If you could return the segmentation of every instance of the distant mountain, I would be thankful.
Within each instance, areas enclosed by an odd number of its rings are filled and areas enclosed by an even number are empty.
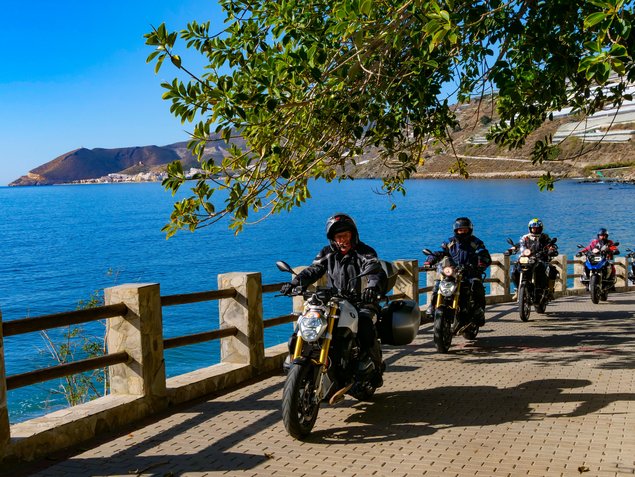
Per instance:
[[[495,144],[486,137],[490,125],[497,120],[492,100],[486,99],[456,106],[456,113],[459,124],[452,132],[452,144],[436,144],[424,152],[424,162],[411,176],[415,178],[445,178],[458,176],[449,172],[459,158],[466,163],[471,177],[493,178],[536,177],[548,172],[557,177],[578,177],[611,178],[635,181],[635,100],[619,109],[601,111],[587,118],[572,116],[566,112],[554,114],[554,120],[545,122],[538,130],[531,134],[524,146],[513,151]],[[112,149],[76,149],[34,169],[9,185],[13,186],[58,184],[89,179],[97,179],[112,173],[135,174],[164,170],[167,163],[181,159],[185,170],[199,165],[186,146],[186,141],[170,145],[135,147]],[[379,151],[372,148],[356,160],[357,165],[347,165],[345,173],[355,177],[384,177],[392,175],[394,166],[379,159]],[[552,136],[558,152],[557,157],[541,164],[532,164],[531,153],[535,140],[542,140],[547,136]],[[228,145],[216,135],[206,148],[204,158],[221,159],[228,155]],[[240,138],[231,140],[241,149],[245,148],[244,140]]]
[[[91,149],[81,148],[68,152],[32,170],[27,174],[9,184],[11,186],[51,185],[98,178],[113,173],[125,173],[132,170],[136,172],[147,172],[165,167],[169,163],[178,160],[182,161],[184,168],[194,167],[198,165],[197,160],[186,147],[186,141],[163,146],[149,146],[109,149],[99,148]],[[227,145],[222,141],[210,143],[205,152],[205,157],[212,157],[220,159],[227,154]],[[234,141],[239,147],[243,145],[242,141]]]

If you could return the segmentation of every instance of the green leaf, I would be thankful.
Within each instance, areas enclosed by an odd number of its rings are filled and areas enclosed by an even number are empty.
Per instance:
[[[597,12],[590,15],[585,18],[584,23],[585,28],[591,28],[599,23],[603,21],[607,18],[607,15],[603,12]]]

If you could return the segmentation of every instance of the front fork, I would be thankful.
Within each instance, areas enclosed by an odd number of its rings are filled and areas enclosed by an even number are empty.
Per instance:
[[[321,397],[322,393],[323,381],[322,376],[328,371],[328,358],[330,346],[333,336],[333,332],[336,321],[339,317],[339,308],[332,305],[330,308],[327,328],[318,361],[312,360],[314,365],[320,366],[320,372],[316,374],[316,381],[315,383],[316,395]],[[301,357],[304,341],[298,332],[292,362]]]
[[[457,281],[457,287],[454,296],[453,296],[451,308],[458,311],[459,306],[459,302],[461,286],[461,281]],[[435,309],[437,309],[443,305],[444,297],[441,293],[437,291],[437,299]]]

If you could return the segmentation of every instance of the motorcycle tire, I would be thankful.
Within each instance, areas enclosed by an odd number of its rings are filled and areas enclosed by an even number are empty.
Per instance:
[[[600,288],[598,282],[599,279],[597,275],[592,275],[590,278],[589,286],[589,290],[591,295],[591,300],[593,304],[598,304],[600,299]]]
[[[528,322],[531,312],[531,304],[527,288],[525,286],[521,286],[518,290],[518,308],[520,319],[524,322]]]
[[[462,336],[466,339],[469,340],[473,340],[477,337],[479,330],[479,328],[475,326],[472,326],[462,332]]]
[[[282,399],[282,412],[284,425],[289,435],[296,439],[302,439],[306,437],[311,433],[316,421],[320,405],[315,395],[315,374],[319,369],[313,365],[293,365],[290,370],[285,382]]]
[[[538,314],[542,314],[546,313],[547,301],[545,298],[544,300],[542,300],[536,304],[535,305],[535,309]]]
[[[376,388],[368,383],[358,383],[353,386],[348,394],[359,401],[369,401],[373,396],[376,390]]]
[[[448,353],[452,339],[451,321],[449,312],[445,307],[436,309],[434,318],[433,337],[437,351],[441,353]]]

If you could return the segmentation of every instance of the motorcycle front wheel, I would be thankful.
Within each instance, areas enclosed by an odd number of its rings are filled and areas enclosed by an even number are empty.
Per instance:
[[[434,341],[437,351],[441,353],[447,353],[450,347],[452,339],[451,322],[452,320],[451,311],[445,307],[441,307],[436,310],[434,320],[433,333]]]
[[[589,287],[591,298],[592,303],[597,304],[599,303],[600,299],[600,291],[599,282],[598,284],[599,279],[598,275],[592,275],[590,278]]]
[[[282,408],[283,422],[288,434],[297,439],[301,439],[307,437],[312,430],[316,421],[319,409],[319,402],[315,394],[315,373],[320,370],[314,365],[298,365],[293,366],[290,371],[285,382],[282,399]]]
[[[520,318],[523,322],[527,322],[529,319],[531,311],[531,304],[529,294],[527,288],[522,284],[518,290],[518,309]]]

